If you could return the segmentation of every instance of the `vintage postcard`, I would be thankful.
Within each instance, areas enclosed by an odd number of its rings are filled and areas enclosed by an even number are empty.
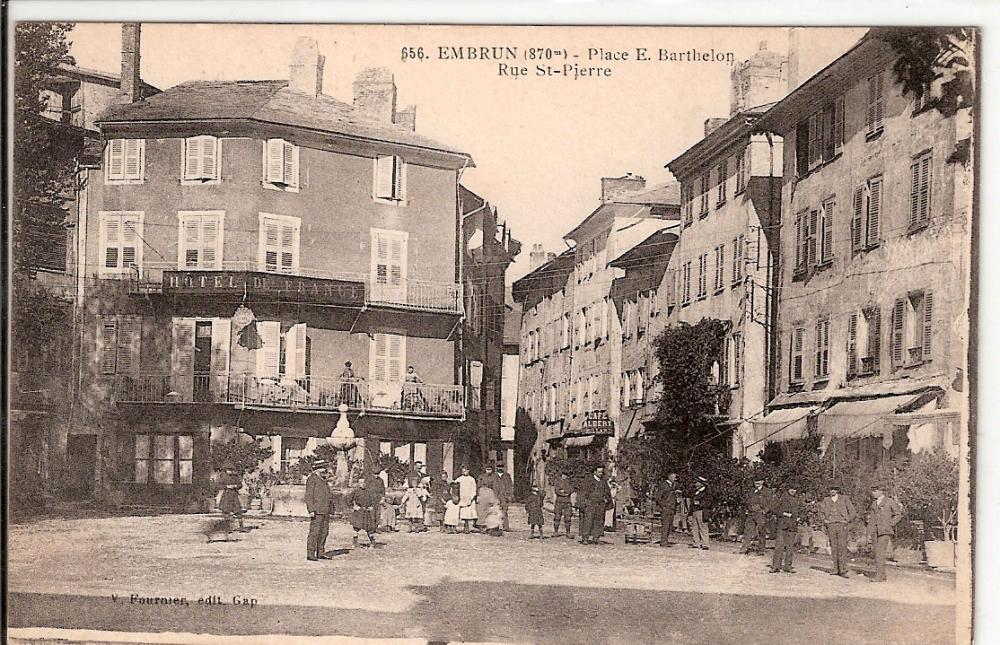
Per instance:
[[[980,32],[976,27],[706,27],[44,22],[13,21],[8,42],[10,190],[7,641],[14,643],[934,643],[970,643],[972,638],[972,479],[975,429],[976,255]]]

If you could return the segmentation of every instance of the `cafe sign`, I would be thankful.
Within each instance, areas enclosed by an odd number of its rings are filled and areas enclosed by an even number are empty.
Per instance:
[[[613,436],[615,433],[614,421],[608,415],[606,411],[602,410],[588,412],[583,423],[583,431],[597,435],[604,435]]]
[[[163,272],[163,294],[186,296],[200,295],[246,297],[252,300],[270,300],[323,305],[364,306],[365,286],[363,282],[255,272],[235,271],[187,271],[180,270]]]

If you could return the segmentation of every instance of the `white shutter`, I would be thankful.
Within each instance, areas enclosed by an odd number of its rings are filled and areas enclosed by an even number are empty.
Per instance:
[[[262,234],[263,245],[261,261],[266,271],[277,271],[279,260],[279,226],[277,222],[273,220],[265,218],[262,222]]]
[[[189,267],[199,267],[202,259],[201,249],[201,218],[196,215],[188,215],[182,219],[182,254],[180,260],[181,264],[180,268]]]
[[[109,269],[121,267],[121,243],[121,218],[117,215],[101,214],[101,225],[104,231],[101,235],[102,243],[104,247],[104,267]]]
[[[299,232],[298,227],[288,224],[282,224],[280,234],[280,266],[279,270],[284,273],[290,273],[295,271],[298,265],[297,258],[297,252]]]
[[[393,192],[392,197],[397,200],[402,199],[404,186],[406,166],[402,159],[398,157],[393,157]]]
[[[113,139],[108,142],[107,151],[107,179],[112,180],[119,180],[124,178],[125,139]]]
[[[391,156],[378,156],[375,161],[375,181],[374,183],[375,197],[383,199],[392,199],[393,195],[392,193],[394,185],[394,171],[395,158]]]
[[[258,377],[276,378],[278,374],[279,364],[280,330],[280,321],[259,321],[258,326],[258,331],[263,343],[262,347],[256,351],[256,371]]]
[[[284,141],[280,139],[269,139],[266,143],[266,161],[265,178],[268,183],[272,183],[279,184],[283,183],[284,161],[283,163]]]
[[[306,375],[305,365],[306,363],[306,345],[307,331],[305,323],[298,323],[290,328],[286,334],[286,373],[295,379],[303,379]]]
[[[201,243],[202,241],[201,264],[202,268],[219,268],[221,255],[220,248],[221,237],[220,232],[220,221],[218,216],[214,215],[205,215],[201,217],[202,236]]]
[[[142,179],[142,160],[144,145],[144,140],[140,139],[127,139],[124,146],[125,150],[124,161],[124,179]]]
[[[225,373],[229,371],[229,365],[231,338],[231,319],[212,319],[212,351],[210,367],[210,371],[216,374],[221,373]]]
[[[142,259],[141,222],[138,217],[131,215],[122,217],[122,268],[128,269],[134,266],[141,267],[142,263]]]
[[[371,381],[379,382],[388,380],[387,375],[388,353],[387,348],[388,342],[388,338],[386,334],[377,333],[373,335],[370,345],[369,376]]]
[[[388,335],[388,349],[387,353],[388,361],[387,372],[388,380],[395,381],[403,381],[406,367],[405,364],[406,357],[405,352],[405,337],[400,335],[392,334]]]
[[[202,175],[201,169],[202,143],[202,137],[191,137],[184,140],[185,147],[184,162],[184,179],[188,180],[199,179]]]
[[[203,179],[210,180],[219,178],[218,155],[220,145],[220,141],[217,137],[206,136],[201,138],[201,162],[199,172],[199,176]]]
[[[174,318],[172,330],[172,352],[171,356],[172,370],[172,380],[171,389],[179,394],[182,401],[191,401],[193,397],[193,369],[194,347],[194,333],[195,321],[191,318]]]
[[[297,186],[297,146],[286,142],[282,142],[282,182],[289,186]]]
[[[99,340],[101,367],[101,374],[114,374],[116,370],[117,344],[117,319],[113,316],[104,316],[102,319]]]

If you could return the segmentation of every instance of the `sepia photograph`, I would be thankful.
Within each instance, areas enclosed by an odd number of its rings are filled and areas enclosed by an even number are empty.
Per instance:
[[[981,30],[974,26],[730,26],[256,23],[10,20],[6,26],[7,172],[6,643],[512,643],[965,644],[973,640],[979,90]]]

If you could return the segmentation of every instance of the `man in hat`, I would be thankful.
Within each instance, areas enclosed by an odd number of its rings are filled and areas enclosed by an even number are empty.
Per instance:
[[[542,513],[543,500],[542,496],[537,485],[532,485],[531,490],[525,501],[525,507],[527,515],[529,527],[529,539],[535,539],[535,530],[537,527],[539,540],[543,538],[543,511]]]
[[[710,539],[709,530],[704,513],[711,511],[713,500],[707,486],[707,479],[701,476],[697,476],[694,483],[694,491],[691,497],[690,505],[691,521],[691,529],[693,542],[691,548],[709,549]]]
[[[513,482],[511,476],[505,472],[505,468],[502,463],[498,463],[496,469],[495,483],[496,485],[495,491],[498,498],[503,515],[503,531],[510,531],[508,510],[510,504],[513,500],[514,494]]]
[[[676,482],[677,476],[675,473],[669,473],[656,490],[655,499],[661,515],[661,531],[660,546],[664,548],[672,546],[670,539],[670,535],[673,528],[674,518],[677,509],[678,495]]]
[[[594,469],[593,474],[583,495],[582,507],[584,514],[582,521],[582,544],[599,544],[599,537],[603,535],[606,511],[613,506],[614,500],[608,483],[604,476],[604,468],[599,466]]]
[[[775,547],[772,560],[771,573],[777,573],[781,572],[794,573],[793,562],[794,548],[798,532],[798,524],[802,514],[802,503],[794,485],[788,485],[786,493],[780,496],[775,503],[773,512],[776,518],[776,532]]]
[[[329,518],[332,508],[332,493],[326,478],[328,474],[328,462],[318,458],[313,464],[313,471],[308,477],[306,481],[305,504],[310,516],[310,526],[307,541],[307,560],[313,561],[331,558],[325,554],[325,545],[329,530]]]
[[[876,571],[874,579],[868,579],[873,582],[883,582],[887,580],[885,564],[887,551],[896,526],[902,518],[902,508],[899,501],[885,495],[885,487],[881,484],[876,484],[871,487],[873,499],[868,515],[868,529],[870,537],[874,542],[875,562]]]
[[[376,514],[380,499],[378,492],[369,487],[366,478],[361,478],[358,483],[358,487],[352,490],[348,502],[352,508],[351,521],[354,532],[353,541],[353,547],[359,547],[359,536],[363,532],[366,538],[366,542],[363,546],[375,546],[374,535],[376,527]]]
[[[830,544],[834,567],[832,574],[845,578],[849,577],[848,552],[847,545],[849,525],[857,518],[855,506],[848,496],[841,493],[841,485],[835,482],[829,488],[830,494],[820,502],[818,509],[820,520],[824,524]]]
[[[753,550],[763,554],[766,537],[764,531],[766,520],[766,515],[769,511],[774,497],[773,491],[765,486],[765,481],[763,477],[758,477],[754,482],[754,488],[749,494],[744,528],[743,545],[741,553],[748,554]]]
[[[564,520],[567,538],[571,538],[571,529],[573,509],[571,501],[574,490],[567,473],[564,471],[560,475],[555,485],[554,522],[554,535],[558,535],[561,520]]]
[[[341,386],[341,402],[355,407],[359,400],[358,393],[358,386],[356,380],[355,374],[353,370],[351,361],[346,361],[344,369],[340,376]]]

